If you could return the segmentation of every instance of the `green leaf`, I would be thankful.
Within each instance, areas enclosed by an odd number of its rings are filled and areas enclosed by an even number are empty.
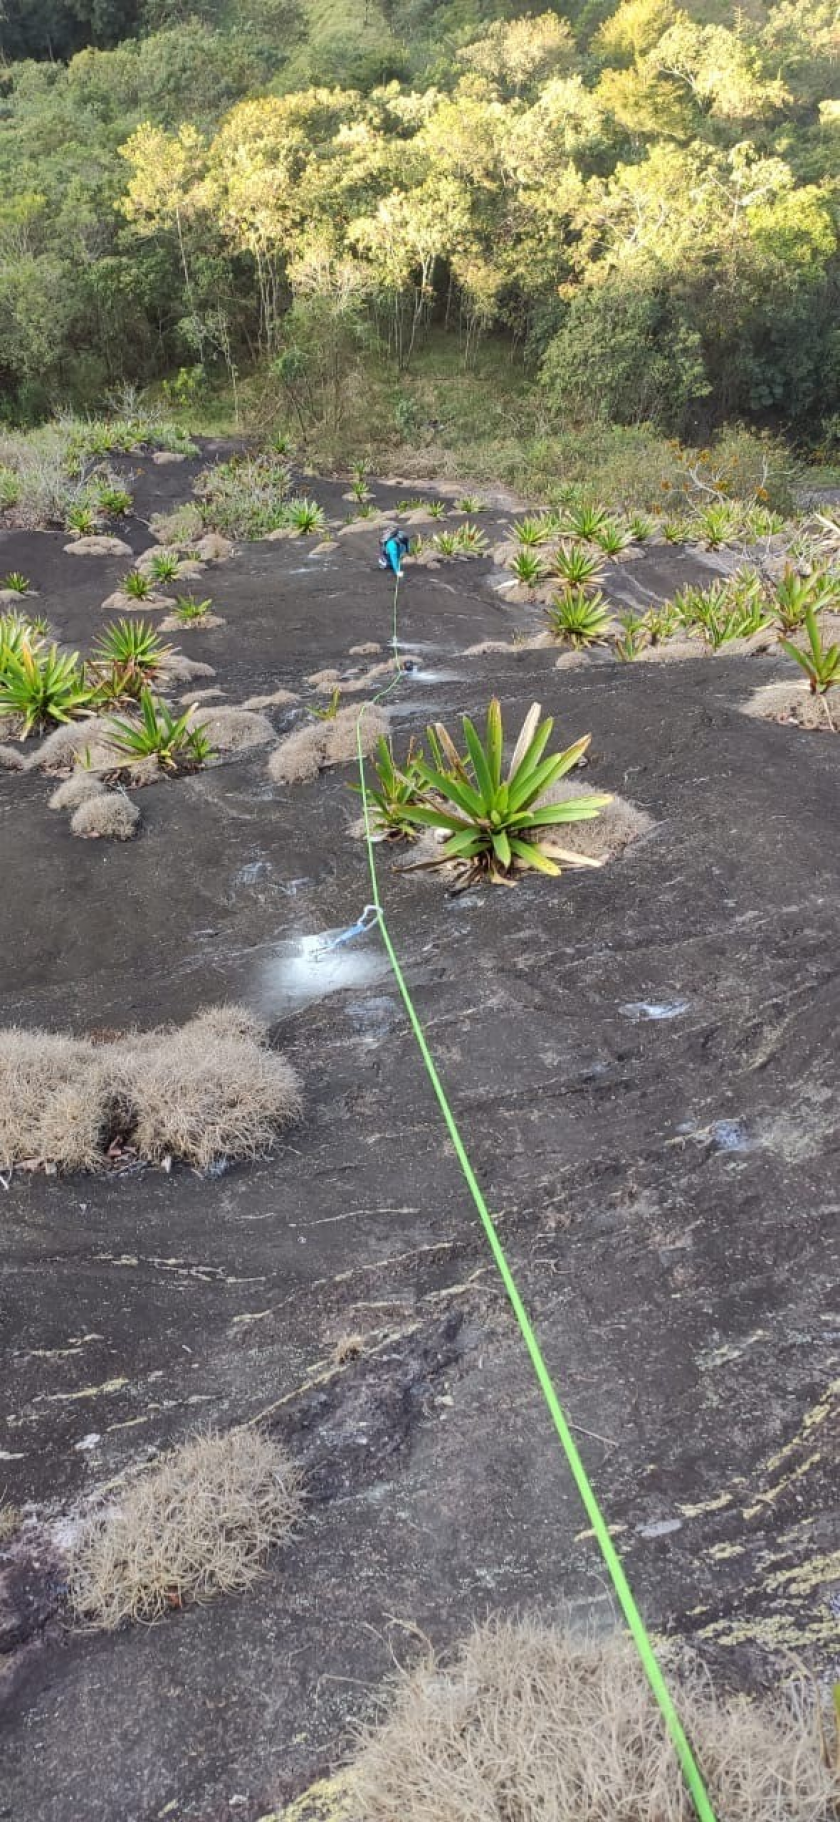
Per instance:
[[[511,846],[508,837],[504,830],[501,830],[492,837],[494,853],[506,871],[510,869],[512,857]]]
[[[613,800],[611,794],[596,793],[585,796],[571,798],[555,804],[547,805],[533,812],[533,826],[546,826],[596,818],[605,806]]]
[[[523,864],[545,874],[555,877],[561,875],[561,868],[540,850],[536,845],[511,836],[510,844],[512,852]]]
[[[463,719],[464,736],[475,773],[477,785],[482,798],[484,811],[488,816],[494,804],[495,788],[494,783],[481,741],[471,720],[466,715]]]
[[[503,749],[503,728],[500,704],[498,698],[492,697],[488,706],[486,732],[487,759],[494,786],[496,789],[501,781],[501,772]]]

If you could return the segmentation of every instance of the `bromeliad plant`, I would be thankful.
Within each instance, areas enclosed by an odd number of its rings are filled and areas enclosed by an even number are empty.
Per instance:
[[[806,575],[801,575],[789,564],[780,579],[776,582],[773,597],[770,604],[772,614],[785,632],[793,632],[804,624],[808,610],[816,611],[835,606],[840,600],[840,582],[822,569],[815,569]]]
[[[178,577],[181,565],[178,557],[164,552],[157,552],[152,555],[149,566],[152,578],[158,583],[169,583]]]
[[[835,731],[833,722],[826,699],[829,689],[840,684],[840,645],[824,646],[814,610],[809,607],[805,614],[805,625],[810,649],[802,651],[787,639],[780,638],[779,642],[783,650],[800,665],[807,677],[810,691],[821,700],[829,726]]]
[[[420,757],[414,761],[415,801],[404,804],[402,814],[408,821],[445,833],[440,858],[420,865],[437,867],[454,862],[460,873],[459,889],[465,889],[483,878],[499,884],[513,884],[518,871],[531,869],[557,877],[561,860],[573,865],[600,864],[556,845],[547,832],[559,824],[595,818],[611,798],[601,792],[547,804],[545,795],[579,763],[592,738],[587,735],[559,754],[543,757],[555,724],[550,716],[540,721],[540,705],[534,702],[522,726],[507,772],[503,775],[504,734],[500,704],[494,697],[488,707],[484,740],[468,716],[462,719],[466,753],[462,759],[444,727],[438,725],[428,731],[450,768],[446,771]]]
[[[19,571],[12,571],[0,580],[0,587],[11,592],[21,595],[27,595],[30,591],[30,580]]]
[[[323,530],[325,525],[325,515],[323,509],[315,502],[305,497],[289,501],[286,511],[286,521],[290,529],[300,536],[307,536]]]
[[[56,644],[45,650],[40,643],[33,644],[31,637],[23,637],[16,650],[7,648],[3,653],[0,674],[0,714],[20,718],[22,724],[21,741],[36,729],[76,719],[90,710],[96,694],[87,682],[77,653],[62,654]]]
[[[607,557],[617,557],[634,541],[631,531],[617,520],[613,519],[608,519],[601,529],[595,536],[594,540]]]
[[[597,587],[604,575],[604,567],[600,556],[579,542],[562,542],[550,560],[549,573],[569,586],[578,587]]]
[[[171,648],[162,642],[154,627],[150,623],[123,619],[107,627],[94,650],[94,668],[101,667],[101,686],[110,701],[122,696],[137,697],[158,673]]]
[[[567,640],[577,646],[584,646],[604,640],[609,629],[611,616],[608,602],[599,590],[590,595],[584,587],[570,587],[556,597],[547,610],[550,631],[558,638]]]
[[[140,694],[140,723],[113,718],[109,724],[110,740],[116,751],[132,761],[156,757],[163,768],[172,771],[200,766],[212,756],[212,747],[202,725],[192,726],[191,719],[197,705],[192,705],[181,717],[175,718],[166,703],[153,697],[147,687]]]
[[[622,662],[631,662],[637,659],[647,643],[647,631],[645,618],[625,611],[618,616],[622,631],[620,636],[616,638],[614,646],[616,657]]]
[[[423,784],[418,772],[418,761],[423,758],[422,750],[417,751],[412,740],[409,746],[407,757],[401,769],[396,765],[391,744],[382,735],[378,741],[372,763],[377,785],[368,788],[367,797],[372,809],[370,817],[372,833],[389,840],[416,840],[417,831],[407,812],[412,805],[416,805]],[[362,787],[353,784],[352,789],[358,793]]]
[[[520,547],[527,548],[535,548],[546,542],[551,534],[544,518],[526,517],[512,526],[513,533]]]
[[[186,596],[178,595],[173,610],[175,618],[183,625],[194,625],[201,622],[209,613],[212,607],[212,599],[208,597],[200,601],[192,596]]]
[[[135,600],[144,600],[150,597],[154,592],[152,579],[142,571],[136,570],[127,574],[122,581],[121,592]]]
[[[130,511],[133,503],[132,495],[124,489],[104,484],[97,492],[97,505],[100,512],[107,516],[116,517],[125,515]]]
[[[512,559],[509,566],[518,583],[526,587],[533,587],[544,579],[546,572],[542,559],[535,551],[524,548],[518,550]]]

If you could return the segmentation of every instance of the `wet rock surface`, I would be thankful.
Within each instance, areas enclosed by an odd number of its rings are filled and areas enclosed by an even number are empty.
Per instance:
[[[4,1021],[83,1033],[181,1019],[224,998],[260,1010],[306,1083],[306,1119],[272,1159],[205,1178],[181,1170],[66,1179],[17,1174],[1,1192],[3,1413],[0,1495],[65,1521],[89,1493],[203,1426],[263,1420],[298,1453],[311,1487],[307,1522],[252,1592],[105,1637],[69,1631],[60,1616],[60,1571],[20,1536],[0,1548],[10,1590],[1,1815],[50,1822],[258,1817],[334,1764],[414,1625],[443,1645],[488,1611],[535,1606],[614,1623],[601,1566],[442,1124],[375,929],[328,955],[316,942],[355,923],[370,894],[350,766],[294,788],[271,784],[265,751],[251,751],[194,776],[143,789],[143,832],[134,844],[78,843],[46,804],[52,784],[36,773],[0,775],[0,963]],[[740,706],[778,661],[743,657],[645,666],[600,662],[558,673],[553,647],[463,657],[466,646],[543,626],[539,607],[507,606],[480,562],[406,573],[399,604],[403,640],[424,662],[390,696],[395,742],[499,695],[511,732],[537,697],[564,741],[593,732],[586,783],[619,791],[653,817],[653,829],[606,869],[450,899],[436,875],[399,873],[400,849],[377,849],[388,924],[467,1146],[648,1624],[696,1644],[722,1679],[752,1687],[772,1679],[789,1650],[829,1673],[836,1660],[837,1512],[838,795],[839,746],[828,737],[745,718]],[[389,641],[392,592],[376,566],[376,529],[315,555],[306,540],[242,546],[201,580],[226,624],[189,638],[232,704],[348,663],[351,646]],[[58,536],[2,535],[1,562],[29,574],[61,639],[89,649],[126,561],[65,557]],[[143,515],[184,498],[197,465],[148,466]],[[684,559],[660,548],[633,562],[631,584],[666,592],[685,580]],[[279,737],[303,718],[294,704],[266,709]],[[344,516],[340,482],[314,489],[333,518]],[[149,546],[148,528],[133,519],[121,531],[138,553]]]

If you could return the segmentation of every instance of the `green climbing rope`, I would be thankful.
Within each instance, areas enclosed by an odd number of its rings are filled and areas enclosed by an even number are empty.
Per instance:
[[[649,1683],[663,1717],[700,1822],[717,1822],[701,1771],[681,1723],[605,1519],[560,1402],[495,1225],[475,1174],[431,1053],[387,925],[380,895],[367,789],[362,738],[363,717],[369,704],[362,704],[357,721],[357,753],[372,899],[377,911],[379,930],[422,1058],[467,1185],[479,1215],[489,1247],[516,1318],[539,1385]],[[396,672],[390,683],[371,700],[379,703],[400,681],[398,629],[399,574],[394,587],[392,642]]]

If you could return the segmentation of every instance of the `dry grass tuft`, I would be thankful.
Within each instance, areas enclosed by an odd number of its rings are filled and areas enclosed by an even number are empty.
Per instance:
[[[279,1133],[300,1116],[302,1101],[299,1079],[283,1057],[268,1048],[265,1026],[244,1008],[228,1006],[209,1009],[180,1028],[130,1034],[106,1046],[38,1031],[0,1030],[0,1169],[31,1161],[66,1171],[101,1169],[114,1139],[132,1148],[143,1161],[155,1163],[171,1158],[205,1169],[219,1158],[246,1159],[268,1154]]]
[[[89,1518],[72,1548],[69,1579],[71,1603],[78,1618],[110,1631],[129,1619],[151,1621],[188,1602],[246,1589],[258,1578],[268,1552],[291,1537],[303,1502],[296,1471],[278,1446],[254,1429],[236,1428],[225,1434],[196,1437],[138,1475],[118,1502],[111,1503]]]
[[[281,1056],[267,1048],[265,1028],[243,1009],[222,1007],[203,1013],[178,1030],[153,1034],[134,1042],[129,1037],[120,1048],[119,1062],[124,1099],[133,1108],[132,1141],[143,1159],[155,1163],[172,1156],[204,1170],[219,1157],[245,1159],[267,1154],[279,1133],[301,1115],[302,1101],[298,1076]]]
[[[120,760],[111,742],[109,724],[106,717],[90,717],[86,719],[59,726],[39,743],[31,762],[33,767],[46,771],[61,771],[71,768],[78,757],[87,755],[91,767],[113,768]]]
[[[5,1501],[0,1501],[0,1547],[10,1541],[20,1528],[23,1521],[23,1515],[21,1509],[12,1503]]]
[[[381,644],[375,641],[367,641],[349,648],[349,656],[372,656],[379,655],[382,650]]]
[[[746,716],[797,726],[806,730],[829,731],[829,723],[823,703],[819,696],[810,692],[807,684],[792,680],[768,684],[757,690],[741,708]],[[828,710],[835,727],[840,727],[840,702],[834,703],[833,692],[829,692]],[[840,689],[836,693],[840,697]]]
[[[141,817],[139,809],[122,791],[109,792],[100,791],[85,797],[76,809],[71,819],[71,830],[74,836],[90,839],[102,838],[123,841],[128,841],[136,835],[140,827]]]
[[[701,638],[674,637],[663,642],[644,646],[638,654],[634,662],[662,663],[679,662],[711,656],[709,648]]]
[[[105,795],[105,787],[99,777],[86,769],[80,768],[54,790],[48,801],[50,809],[59,810],[74,810],[83,803],[95,797]]]
[[[242,703],[241,707],[246,710],[258,712],[270,707],[287,707],[298,703],[300,699],[298,693],[279,687],[271,693],[253,696]]]
[[[0,744],[0,770],[5,770],[13,772],[22,772],[28,769],[28,763],[21,752],[14,747],[4,744]]]
[[[357,755],[357,726],[359,711],[355,706],[339,710],[334,719],[305,725],[284,739],[271,755],[268,766],[269,774],[276,783],[286,784],[308,782],[316,778],[321,770],[352,761]],[[387,732],[388,722],[387,714],[379,707],[369,707],[361,720],[361,743],[364,756],[369,757],[379,738]]]
[[[87,1041],[42,1032],[7,1028],[0,1031],[0,1166],[6,1170],[27,1161],[52,1164],[67,1171],[92,1170],[102,1166],[112,1119],[112,1097],[98,1051]]]
[[[276,743],[275,730],[266,716],[237,707],[211,706],[201,712],[201,726],[213,748],[221,752],[239,752],[258,746]]]
[[[559,847],[602,861],[608,861],[618,856],[633,842],[653,828],[655,822],[647,813],[619,795],[615,795],[594,820],[557,825],[550,832],[550,837]],[[544,803],[554,803],[591,794],[594,787],[591,783],[577,782],[564,777],[539,800]]]
[[[480,1627],[444,1668],[432,1659],[402,1678],[389,1719],[367,1737],[350,1778],[352,1822],[510,1822],[688,1822],[694,1813],[671,1745],[632,1646],[621,1638],[594,1644],[541,1624],[505,1621]],[[695,1671],[681,1676],[677,1703],[705,1773],[715,1811],[726,1822],[829,1822],[840,1793],[840,1780],[822,1764],[815,1729],[780,1704],[717,1699],[708,1681]]]
[[[178,650],[168,654],[161,665],[161,678],[168,684],[181,682],[186,683],[204,678],[213,678],[216,674],[215,669],[208,664],[190,659]]]

